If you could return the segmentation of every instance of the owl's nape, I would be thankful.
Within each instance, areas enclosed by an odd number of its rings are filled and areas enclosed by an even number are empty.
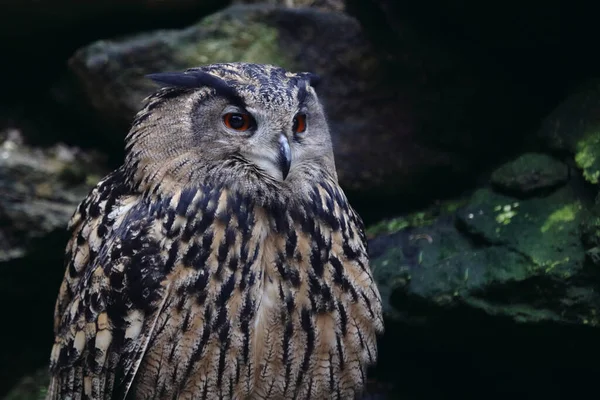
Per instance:
[[[181,73],[157,73],[151,78],[165,86],[149,97],[134,121],[126,142],[126,163],[103,179],[79,206],[70,223],[71,238],[66,253],[67,266],[55,311],[55,342],[51,358],[52,379],[47,398],[136,399],[355,399],[364,389],[367,367],[377,360],[376,336],[383,331],[381,299],[370,270],[363,224],[347,200],[337,181],[329,132],[322,107],[313,88],[317,80],[309,74],[292,74],[278,67],[243,63],[208,65]]]

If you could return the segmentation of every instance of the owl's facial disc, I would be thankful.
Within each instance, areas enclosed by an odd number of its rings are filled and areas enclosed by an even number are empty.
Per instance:
[[[162,85],[193,90],[183,91],[194,108],[191,144],[199,148],[203,158],[219,162],[226,160],[237,162],[254,167],[261,177],[282,182],[288,180],[290,173],[294,181],[312,167],[326,165],[328,170],[335,174],[331,145],[326,122],[321,108],[311,88],[317,83],[317,77],[309,73],[291,75],[283,70],[269,66],[264,67],[244,64],[240,67],[228,65],[187,70],[183,72],[169,72],[153,74],[148,77]],[[182,142],[183,151],[186,147]],[[206,88],[213,89],[207,92]]]
[[[292,154],[289,141],[285,133],[268,128],[268,117],[255,110],[228,104],[222,112],[222,127],[226,129],[227,142],[237,143],[232,149],[234,154],[239,154],[248,162],[252,164],[260,170],[277,180],[285,180],[289,173],[292,161]]]
[[[290,145],[287,136],[283,133],[276,134],[276,137],[270,133],[264,132],[262,136],[259,132],[255,137],[250,139],[249,147],[242,150],[242,154],[246,160],[274,179],[284,181],[289,174],[292,162],[292,154]]]

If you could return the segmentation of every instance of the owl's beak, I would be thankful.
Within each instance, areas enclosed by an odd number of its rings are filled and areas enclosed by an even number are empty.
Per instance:
[[[283,180],[285,180],[290,170],[291,162],[292,157],[288,139],[284,134],[281,134],[279,138],[279,155],[278,160],[279,166],[282,172]]]

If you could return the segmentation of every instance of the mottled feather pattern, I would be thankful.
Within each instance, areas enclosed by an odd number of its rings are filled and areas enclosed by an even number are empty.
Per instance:
[[[149,214],[139,209],[138,196],[131,195],[125,188],[121,171],[117,171],[102,181],[79,207],[70,223],[73,236],[67,247],[67,270],[61,287],[55,315],[55,329],[56,339],[51,358],[51,371],[56,374],[51,383],[49,392],[53,398],[64,398],[70,396],[85,398],[111,398],[116,375],[120,381],[132,378],[134,371],[130,363],[143,352],[144,338],[152,332],[149,325],[164,295],[163,280],[158,243],[146,234]]]
[[[193,393],[206,393],[205,398],[352,398],[365,380],[365,366],[376,359],[375,333],[382,328],[380,297],[373,287],[360,218],[352,211],[339,187],[322,181],[302,206],[293,208],[286,202],[258,205],[251,198],[219,188],[187,189],[169,198],[136,197],[125,191],[116,199],[107,196],[104,180],[79,209],[73,224],[76,239],[68,245],[71,253],[88,252],[87,269],[81,264],[69,265],[57,311],[59,340],[55,348],[54,367],[59,373],[53,384],[61,384],[57,395],[84,386],[84,398],[115,398],[110,389],[122,390],[139,359],[146,352],[138,372],[136,398],[196,398]],[[115,238],[98,255],[98,230]],[[111,209],[89,210],[91,204],[110,204]],[[81,349],[81,332],[85,333],[85,343]],[[61,369],[68,371],[69,376],[59,374]],[[73,311],[63,314],[67,306]]]
[[[135,120],[127,139],[125,164],[102,180],[77,209],[69,225],[72,235],[66,251],[66,270],[55,311],[55,342],[51,357],[51,381],[47,399],[350,399],[359,398],[365,386],[366,368],[377,360],[376,336],[383,331],[381,299],[370,270],[363,224],[340,189],[331,160],[330,141],[316,141],[313,148],[325,151],[322,160],[298,147],[298,163],[283,183],[243,157],[236,149],[223,160],[208,152],[201,157],[194,153],[199,146],[194,118],[186,116],[220,93],[204,86],[200,88],[164,88],[148,98]],[[223,78],[223,85],[233,87],[243,101],[265,101],[265,112],[288,114],[315,91],[297,87],[302,77],[271,66],[224,64],[203,69]]]

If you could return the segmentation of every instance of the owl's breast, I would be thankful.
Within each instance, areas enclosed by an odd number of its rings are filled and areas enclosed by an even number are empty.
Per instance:
[[[370,275],[344,253],[344,234],[316,224],[314,233],[307,232],[292,220],[292,229],[285,231],[273,231],[265,237],[261,262],[262,276],[253,326],[255,384],[252,398],[286,399],[296,396],[300,398],[353,398],[355,391],[359,392],[363,384],[367,361],[375,357],[375,326],[362,295],[363,290],[369,290]],[[372,303],[378,302],[375,296]]]
[[[189,199],[191,206],[179,208],[187,212],[179,219],[166,217],[169,228],[181,235],[167,254],[177,261],[168,278],[169,290],[164,309],[156,323],[152,343],[142,361],[137,393],[143,398],[154,398],[158,380],[165,393],[184,399],[192,399],[205,392],[208,398],[284,400],[289,398],[350,399],[362,390],[367,365],[376,359],[376,334],[381,328],[381,301],[370,273],[363,234],[351,215],[344,214],[344,207],[335,202],[324,200],[312,211],[294,209],[283,203],[279,208],[263,208],[251,199],[240,199],[227,191],[182,194],[177,201]]]

